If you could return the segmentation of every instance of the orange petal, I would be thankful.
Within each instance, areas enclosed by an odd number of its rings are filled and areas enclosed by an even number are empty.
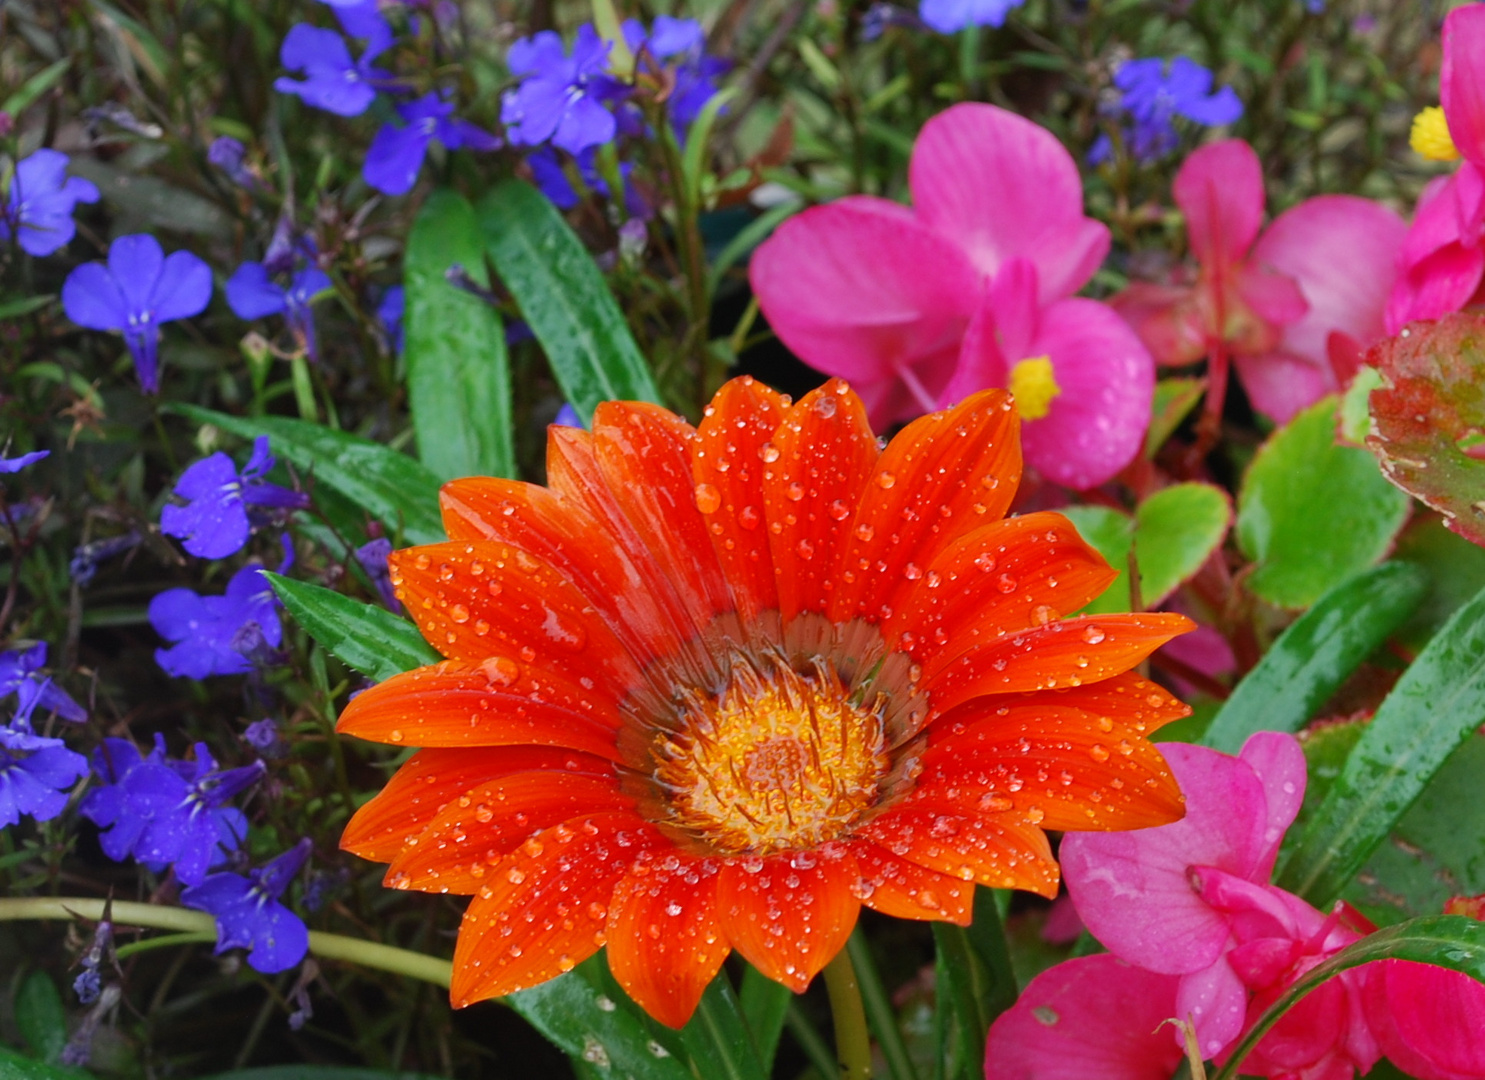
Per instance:
[[[973,644],[956,655],[947,649],[925,665],[924,685],[929,691],[934,711],[940,715],[957,705],[980,695],[1014,693],[1093,683],[1132,668],[1162,644],[1195,626],[1187,617],[1169,612],[1126,615],[1094,615],[1054,621],[1047,625],[1003,636],[983,645]]]
[[[1044,831],[1006,815],[967,815],[950,805],[931,805],[926,802],[895,806],[856,830],[857,837],[874,842],[902,858],[963,881],[999,888],[1019,888],[1051,898],[1057,894],[1059,872]]]
[[[767,456],[779,455],[763,473],[764,510],[782,617],[786,623],[802,612],[823,610],[834,583],[831,576],[849,524],[879,453],[861,400],[840,379],[833,379],[792,405],[774,436]]]
[[[1117,727],[1137,737],[1147,737],[1168,723],[1191,715],[1192,709],[1157,684],[1130,671],[1088,685],[1043,691],[1012,697],[988,697],[967,705],[927,728],[931,747],[957,739],[971,730],[971,726],[1010,716],[1009,710],[1030,705],[1046,705],[1054,708],[1073,707],[1084,711],[1101,730],[1110,731]]]
[[[614,778],[547,770],[517,773],[482,783],[443,807],[423,831],[393,859],[384,879],[390,888],[470,894],[479,891],[491,873],[500,874],[497,864],[519,846],[529,854],[539,854],[538,833],[584,815],[633,810],[633,799],[620,793]]]
[[[895,611],[914,581],[946,545],[968,529],[1002,518],[1014,495],[1022,472],[1018,416],[1006,391],[996,389],[975,394],[956,407],[919,418],[902,430],[883,452],[848,529],[835,575],[837,581],[829,606],[830,619],[840,623],[862,614],[875,621],[884,607]]]
[[[764,514],[763,477],[765,452],[783,417],[788,400],[752,378],[744,377],[728,381],[715,395],[698,429],[699,439],[692,452],[692,471],[699,508],[706,514],[710,539],[728,579],[737,609],[745,623],[751,624],[760,613],[778,608],[778,595]]]
[[[494,654],[506,654],[528,664],[574,672],[606,682],[609,690],[618,697],[640,677],[633,661],[586,598],[555,567],[501,541],[459,541],[394,551],[389,563],[397,594],[427,640],[451,659],[480,662]]]
[[[867,906],[890,916],[915,920],[946,921],[967,927],[972,921],[973,885],[898,857],[878,845],[861,842],[853,845],[861,877],[858,893]]]
[[[649,590],[637,586],[639,574],[608,533],[581,504],[562,498],[545,488],[512,480],[478,477],[449,481],[439,492],[445,527],[453,540],[500,540],[518,548],[560,570],[593,606],[641,666],[675,649],[675,627]]]
[[[672,1028],[680,1028],[689,1020],[709,982],[716,976],[730,949],[717,914],[717,862],[705,859],[684,859],[670,869],[657,862],[641,862],[615,887],[607,928],[609,968],[621,986],[649,1014]]]
[[[539,834],[540,854],[517,849],[470,903],[461,925],[454,957],[451,1003],[457,1008],[539,984],[566,971],[594,954],[603,945],[606,919],[614,887],[645,851],[667,844],[650,827],[631,814],[594,815],[565,826],[568,839],[560,839],[555,828]]]
[[[802,993],[814,976],[843,948],[856,922],[860,904],[854,892],[860,877],[854,857],[846,849],[834,846],[757,858],[727,860],[719,875],[718,898],[723,930],[733,946],[764,975]]]
[[[918,662],[926,665],[945,650],[991,641],[996,635],[1040,625],[1079,609],[1104,591],[1118,574],[1061,513],[1037,512],[980,527],[956,540],[919,571],[920,576],[882,625],[888,644],[910,652]]]
[[[611,700],[563,674],[524,666],[506,657],[491,657],[482,664],[444,662],[396,675],[352,698],[341,715],[336,731],[371,741],[421,747],[509,746],[526,744],[564,747],[618,760],[614,731],[621,723]]]
[[[390,862],[412,838],[416,838],[441,809],[472,789],[499,776],[536,769],[566,770],[593,775],[612,775],[612,766],[602,759],[564,749],[532,746],[422,749],[394,773],[385,788],[355,813],[342,834],[340,847],[372,862]]]

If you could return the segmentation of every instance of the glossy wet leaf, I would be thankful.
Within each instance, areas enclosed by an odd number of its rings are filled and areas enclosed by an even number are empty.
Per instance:
[[[1418,608],[1396,633],[1399,641],[1414,652],[1419,651],[1454,611],[1485,586],[1485,550],[1446,528],[1438,514],[1416,514],[1399,537],[1392,556],[1394,560],[1417,566],[1428,574],[1429,588]]]
[[[693,1016],[679,1034],[697,1075],[711,1080],[767,1080],[769,1073],[763,1064],[748,1028],[740,1002],[726,974],[722,972],[709,984]]]
[[[1250,735],[1263,730],[1295,732],[1301,729],[1361,663],[1385,641],[1421,603],[1428,587],[1427,575],[1409,563],[1390,562],[1335,586],[1281,634],[1256,666],[1237,684],[1201,740],[1203,744],[1228,753],[1237,753]]]
[[[1457,312],[1435,322],[1410,325],[1397,337],[1378,344],[1367,358],[1380,369],[1387,385],[1373,392],[1369,400],[1373,431],[1366,441],[1391,481],[1445,515],[1449,527],[1477,544],[1485,544],[1485,460],[1465,451],[1460,441],[1485,429],[1485,316]]]
[[[500,183],[479,202],[477,214],[487,251],[501,280],[514,296],[522,314],[546,354],[563,394],[587,424],[596,405],[606,400],[662,401],[646,360],[636,344],[600,270],[556,208],[532,186],[517,179]]]
[[[1245,581],[1252,593],[1278,606],[1294,609],[1307,607],[1342,580],[1382,559],[1407,516],[1410,501],[1381,475],[1372,456],[1364,450],[1335,443],[1337,399],[1329,396],[1298,415],[1268,440],[1251,463],[1239,493],[1236,533],[1241,550],[1255,565]]]
[[[1201,399],[1205,391],[1207,381],[1203,378],[1176,377],[1157,380],[1152,403],[1151,421],[1146,433],[1144,452],[1146,457],[1153,458],[1164,443],[1177,429]]]
[[[387,527],[392,537],[402,545],[435,543],[446,539],[437,505],[438,478],[414,458],[370,440],[305,421],[275,416],[244,418],[187,405],[175,405],[172,409],[199,423],[208,423],[245,439],[267,434],[274,454],[292,463],[302,475],[334,488]]]
[[[1431,964],[1466,974],[1485,984],[1485,923],[1461,916],[1437,915],[1423,917],[1378,931],[1354,943],[1312,969],[1299,979],[1259,1018],[1233,1050],[1231,1056],[1215,1074],[1212,1080],[1233,1080],[1240,1075],[1242,1062],[1277,1020],[1307,994],[1331,977],[1349,969],[1378,960],[1397,959]]]
[[[1387,836],[1454,751],[1485,721],[1485,595],[1483,591],[1457,612],[1415,660],[1388,695],[1347,760],[1346,765],[1279,874],[1278,883],[1320,908],[1328,907]]]
[[[92,1074],[80,1069],[50,1064],[26,1057],[0,1044],[0,1077],[4,1080],[91,1080]]]
[[[382,608],[366,604],[326,588],[265,571],[264,575],[273,587],[288,613],[323,647],[347,665],[367,676],[379,681],[413,668],[438,662],[442,658],[425,640],[412,623]]]
[[[955,1037],[951,1053],[959,1075],[967,1080],[982,1078],[986,1035],[993,1020],[1017,1001],[1018,990],[993,889],[976,887],[972,925],[967,928],[948,923],[934,922],[932,928],[938,953],[938,1008],[949,1010]]]
[[[788,1008],[795,995],[788,988],[766,977],[751,966],[746,966],[739,990],[739,1000],[746,1024],[752,1036],[762,1064],[766,1072],[771,1073]]]
[[[516,473],[512,438],[510,380],[504,330],[498,313],[486,301],[452,285],[445,276],[450,267],[459,266],[477,285],[488,287],[483,246],[472,204],[456,191],[439,190],[425,200],[409,235],[404,264],[405,303],[405,357],[410,410],[416,431],[420,460],[442,480],[475,475],[514,477]]]
[[[60,994],[54,982],[44,971],[33,971],[21,984],[16,996],[14,1009],[16,1025],[26,1043],[37,1058],[47,1062],[57,1062],[67,1041],[67,1028],[66,1013]]]

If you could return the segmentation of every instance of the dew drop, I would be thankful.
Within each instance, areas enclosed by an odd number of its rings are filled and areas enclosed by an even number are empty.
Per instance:
[[[1057,611],[1049,605],[1042,604],[1033,608],[1031,615],[1033,622],[1039,626],[1045,626],[1057,619],[1058,615]]]
[[[1037,806],[1030,806],[1026,812],[1026,818],[1029,823],[1033,825],[1038,825],[1045,819],[1045,813],[1043,809]]]
[[[1089,755],[1095,762],[1102,763],[1108,761],[1111,755],[1109,749],[1105,746],[1101,744],[1093,744],[1089,750]]]
[[[758,510],[752,506],[744,506],[737,513],[738,524],[743,528],[749,530],[755,529],[759,524],[761,519]]]
[[[1084,628],[1082,636],[1084,641],[1090,644],[1100,644],[1105,638],[1105,633],[1102,629],[1095,625],[1089,625]]]
[[[982,553],[973,560],[974,565],[983,572],[989,573],[996,569],[997,563],[993,556],[988,553]]]
[[[832,501],[829,507],[829,513],[832,518],[837,521],[842,521],[849,517],[851,512],[851,507],[843,500],[837,499]]]
[[[464,624],[470,619],[470,613],[467,607],[463,604],[455,603],[449,608],[449,616],[452,621],[457,624]]]
[[[903,569],[903,576],[908,580],[917,580],[922,577],[922,569],[913,562],[908,562]]]
[[[430,568],[431,564],[431,557],[425,553],[419,553],[414,560],[415,567],[419,570],[426,570]]]
[[[800,559],[807,560],[811,559],[815,551],[814,545],[808,539],[800,539],[796,546],[796,552]]]
[[[766,463],[772,463],[777,461],[780,457],[781,453],[775,445],[770,442],[766,442],[759,448],[759,457]]]
[[[858,539],[864,542],[869,542],[874,535],[874,528],[869,524],[863,522],[856,527],[855,534]]]
[[[875,479],[878,486],[884,489],[891,489],[896,483],[896,475],[889,471],[882,471],[876,475]]]
[[[813,411],[819,416],[827,419],[833,417],[837,410],[837,399],[833,396],[826,394],[820,394],[814,401],[812,405]]]
[[[789,483],[785,490],[785,495],[789,500],[797,502],[804,498],[806,491],[805,486],[797,481]]]
[[[507,687],[513,684],[518,678],[520,674],[520,669],[516,662],[507,657],[500,656],[486,658],[481,664],[481,668],[487,679],[493,685]]]
[[[695,499],[698,510],[703,514],[711,514],[717,511],[721,505],[721,495],[717,488],[710,484],[703,483],[695,485]]]
[[[1008,574],[1003,573],[996,580],[995,584],[998,591],[1008,595],[1015,592],[1019,585],[1018,581],[1013,577]]]

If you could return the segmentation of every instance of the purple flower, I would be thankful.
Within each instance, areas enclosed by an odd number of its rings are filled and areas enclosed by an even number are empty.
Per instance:
[[[245,164],[246,154],[246,147],[241,141],[229,136],[220,136],[211,143],[207,154],[208,162],[224,172],[233,183],[243,188],[251,190],[259,186],[257,178]]]
[[[62,302],[69,319],[88,329],[122,331],[144,391],[151,394],[158,392],[158,346],[161,323],[197,315],[208,305],[212,290],[212,274],[206,263],[188,251],[177,251],[166,257],[156,239],[147,233],[118,237],[110,247],[107,265],[95,261],[76,267],[63,283]]]
[[[291,332],[312,360],[318,360],[317,341],[311,305],[316,294],[332,287],[330,278],[316,267],[307,267],[294,274],[286,288],[273,282],[264,263],[249,261],[242,264],[227,282],[225,289],[229,306],[241,319],[254,319],[283,313]]]
[[[34,709],[39,708],[48,713],[55,713],[64,720],[76,723],[86,722],[87,711],[48,679],[39,674],[46,664],[48,649],[46,642],[39,642],[25,649],[12,649],[0,654],[0,700],[17,694],[20,710],[27,720]]]
[[[717,93],[716,81],[729,67],[727,61],[704,55],[705,33],[697,20],[658,15],[648,35],[638,20],[626,20],[622,27],[626,42],[636,54],[645,49],[655,59],[673,70],[674,83],[667,101],[670,116],[677,129],[685,129],[697,118],[710,98]]]
[[[280,92],[298,95],[306,104],[342,116],[357,116],[364,112],[376,97],[375,82],[390,78],[389,73],[372,65],[371,61],[391,43],[391,31],[373,37],[359,59],[353,61],[344,39],[334,31],[303,24],[297,24],[290,29],[281,47],[280,60],[285,69],[304,74],[303,81],[281,76],[273,84]]]
[[[305,863],[313,843],[306,838],[261,868],[250,871],[247,877],[230,873],[213,874],[200,884],[182,891],[181,901],[185,906],[210,913],[216,918],[218,933],[217,954],[237,947],[248,948],[248,964],[262,973],[273,973],[285,970],[297,964],[307,952],[308,932],[303,922],[278,900]]]
[[[19,455],[13,458],[0,457],[0,474],[12,474],[48,456],[50,451],[43,450]]]
[[[131,740],[110,738],[93,754],[92,769],[100,784],[86,795],[79,811],[102,828],[100,842],[106,855],[119,862],[131,855],[157,870],[173,862],[177,878],[186,885],[196,884],[239,847],[247,832],[246,816],[227,802],[262,777],[267,769],[261,761],[237,769],[219,770],[205,743],[196,743],[194,762],[167,760],[163,738],[157,734],[154,749],[143,757]]]
[[[411,190],[431,141],[435,139],[451,150],[466,146],[483,151],[496,149],[501,143],[497,137],[470,123],[453,117],[453,105],[436,92],[430,92],[419,98],[396,108],[405,125],[388,124],[382,125],[369,148],[363,168],[363,176],[370,186],[388,195],[402,195]]]
[[[174,645],[156,650],[156,661],[170,676],[195,678],[244,673],[254,669],[252,659],[238,646],[257,642],[257,635],[250,635],[252,641],[238,639],[252,624],[263,642],[276,649],[283,641],[276,596],[257,565],[247,565],[230,579],[224,596],[202,596],[186,588],[171,589],[156,595],[149,605],[149,618],[156,631]]]
[[[576,206],[582,198],[563,165],[563,157],[553,146],[542,146],[528,154],[526,159],[537,187],[558,207],[565,210]],[[597,170],[597,148],[593,147],[572,158],[577,167],[578,175],[586,188],[606,198],[610,196],[610,187]],[[625,208],[632,218],[649,218],[652,209],[635,186],[628,182],[632,171],[632,163],[620,162],[618,167],[621,178],[624,182]]]
[[[223,558],[240,550],[246,542],[251,528],[249,507],[265,507],[277,510],[304,509],[310,502],[306,495],[265,481],[261,478],[275,466],[266,435],[257,437],[249,461],[239,474],[229,455],[219,451],[193,464],[184,472],[174,488],[174,495],[188,500],[186,506],[168,505],[161,512],[161,531],[168,535],[183,538],[187,553],[203,558]]]
[[[986,25],[997,28],[1003,25],[1010,11],[1021,6],[1026,0],[921,0],[919,14],[923,22],[933,30],[946,34],[952,34],[972,26]]]
[[[403,286],[395,285],[388,288],[382,296],[376,308],[376,314],[381,323],[391,349],[394,354],[399,354],[403,351],[404,339],[403,319],[405,312],[405,291]]]
[[[113,933],[111,921],[99,921],[89,947],[80,960],[82,970],[74,981],[74,989],[81,1004],[90,1005],[98,999],[102,989],[100,968],[106,956],[113,955]]]
[[[1118,109],[1129,116],[1124,133],[1134,159],[1143,162],[1154,161],[1175,149],[1179,141],[1173,120],[1178,116],[1209,126],[1232,123],[1241,117],[1244,108],[1232,88],[1224,86],[1213,93],[1213,76],[1209,70],[1184,57],[1176,57],[1170,64],[1168,73],[1163,58],[1147,58],[1128,61],[1120,66],[1114,77],[1114,84],[1121,93]],[[1089,155],[1090,162],[1097,164],[1109,157],[1112,149],[1106,136],[1096,142]]]
[[[131,531],[122,535],[93,541],[75,548],[69,564],[69,574],[73,582],[84,588],[91,584],[102,562],[129,551],[138,546],[142,538],[138,532]]]
[[[920,18],[907,10],[882,0],[875,0],[867,10],[861,21],[861,39],[868,42],[878,40],[889,28],[898,27],[920,31],[925,27]]]
[[[512,74],[527,76],[519,86],[503,95],[501,120],[513,145],[537,146],[548,141],[576,156],[586,149],[610,142],[616,134],[616,120],[603,103],[621,92],[621,85],[604,73],[610,47],[589,23],[578,29],[569,58],[557,33],[549,30],[514,42],[507,57]]]
[[[31,725],[31,715],[44,698],[50,683],[21,683],[19,708],[10,723],[0,727],[0,827],[14,825],[25,815],[43,822],[57,816],[66,806],[68,795],[65,790],[87,772],[86,758],[65,747],[61,739],[37,736]]]
[[[388,560],[392,550],[391,541],[384,537],[373,539],[355,551],[356,558],[371,580],[388,609],[395,613],[402,613],[402,606],[396,597],[390,575]]]
[[[554,425],[586,429],[582,419],[570,403],[564,402],[553,421]]]
[[[70,160],[67,155],[51,149],[40,149],[18,163],[10,187],[7,205],[0,217],[0,242],[15,235],[22,249],[33,256],[49,255],[66,245],[76,234],[72,216],[76,203],[96,203],[100,196],[97,187],[89,180],[64,175]]]
[[[349,0],[351,1],[330,4],[344,32],[350,37],[366,41],[368,46],[362,58],[363,63],[389,48],[393,42],[394,36],[390,26],[380,13],[378,0]]]
[[[264,718],[249,725],[244,731],[243,739],[259,753],[264,759],[273,760],[283,757],[289,747],[281,736],[280,729],[277,721],[271,718]]]

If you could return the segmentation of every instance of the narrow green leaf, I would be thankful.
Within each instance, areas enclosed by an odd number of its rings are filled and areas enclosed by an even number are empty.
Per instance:
[[[681,1037],[696,1074],[709,1080],[767,1080],[769,1073],[764,1067],[746,1023],[739,1000],[724,972],[719,974],[707,988],[693,1017],[681,1031]]]
[[[51,978],[43,971],[33,971],[22,984],[15,999],[15,1020],[22,1036],[37,1058],[49,1063],[57,1062],[67,1041],[66,1013],[59,993]]]
[[[726,272],[770,236],[782,222],[805,208],[804,201],[792,199],[772,207],[753,220],[728,241],[708,268],[708,295],[715,294]]]
[[[981,887],[975,890],[973,923],[967,928],[935,921],[932,928],[940,958],[939,971],[948,985],[940,984],[940,1008],[946,1007],[952,1012],[956,1034],[955,1058],[958,1074],[966,1080],[979,1080],[983,1073],[986,1034],[992,1022],[1016,1001],[1018,991],[993,890]]]
[[[884,987],[863,928],[858,925],[848,941],[847,946],[861,992],[868,1023],[886,1061],[891,1080],[917,1080],[917,1073],[910,1056],[892,1003]]]
[[[1203,744],[1228,753],[1236,753],[1251,734],[1264,730],[1297,732],[1352,673],[1420,604],[1428,588],[1428,576],[1414,565],[1392,561],[1337,585],[1285,630],[1224,703],[1202,740]]]
[[[447,282],[446,271],[458,264],[479,285],[488,287],[484,253],[473,208],[461,194],[441,189],[425,200],[411,231],[404,260],[405,308],[405,356],[410,407],[422,462],[443,480],[472,475],[514,477],[516,473],[512,435],[510,378],[503,326],[498,314],[489,304]]]
[[[749,964],[744,971],[739,997],[742,1011],[765,1071],[771,1074],[777,1049],[793,994],[787,987],[764,976]]]
[[[479,202],[477,214],[487,250],[499,275],[515,297],[528,324],[545,351],[563,393],[585,422],[590,421],[593,410],[603,400],[638,400],[661,404],[660,392],[599,269],[555,207],[533,187],[519,180],[503,181]]]
[[[15,117],[59,81],[72,63],[72,57],[64,57],[49,65],[29,78],[0,105],[0,111]]]
[[[0,303],[0,321],[22,317],[46,306],[56,297],[52,294],[44,294]]]
[[[396,1072],[365,1068],[302,1064],[281,1065],[241,1069],[209,1075],[202,1080],[436,1080],[430,1074],[407,1072]]]
[[[1247,1032],[1212,1080],[1237,1080],[1244,1059],[1277,1021],[1305,996],[1330,978],[1346,970],[1378,960],[1393,959],[1431,964],[1463,973],[1485,984],[1485,923],[1462,916],[1439,915],[1418,918],[1368,935],[1310,970],[1286,990]]]
[[[267,434],[274,453],[350,499],[409,544],[428,544],[446,540],[437,503],[438,478],[415,459],[373,441],[308,422],[277,416],[243,418],[179,403],[171,409],[199,423],[208,423],[245,439]]]
[[[438,662],[442,658],[424,639],[412,623],[384,609],[363,603],[326,588],[265,571],[265,576],[291,616],[323,647],[350,667],[378,681],[417,667]]]
[[[683,160],[683,172],[691,207],[698,209],[701,205],[701,187],[706,164],[706,152],[712,130],[721,111],[739,92],[737,87],[719,90],[709,98],[687,132],[687,137]]]
[[[1277,883],[1322,908],[1331,903],[1406,812],[1454,750],[1485,720],[1485,592],[1481,592],[1451,618],[1404,674],[1382,704],[1279,875]]]

